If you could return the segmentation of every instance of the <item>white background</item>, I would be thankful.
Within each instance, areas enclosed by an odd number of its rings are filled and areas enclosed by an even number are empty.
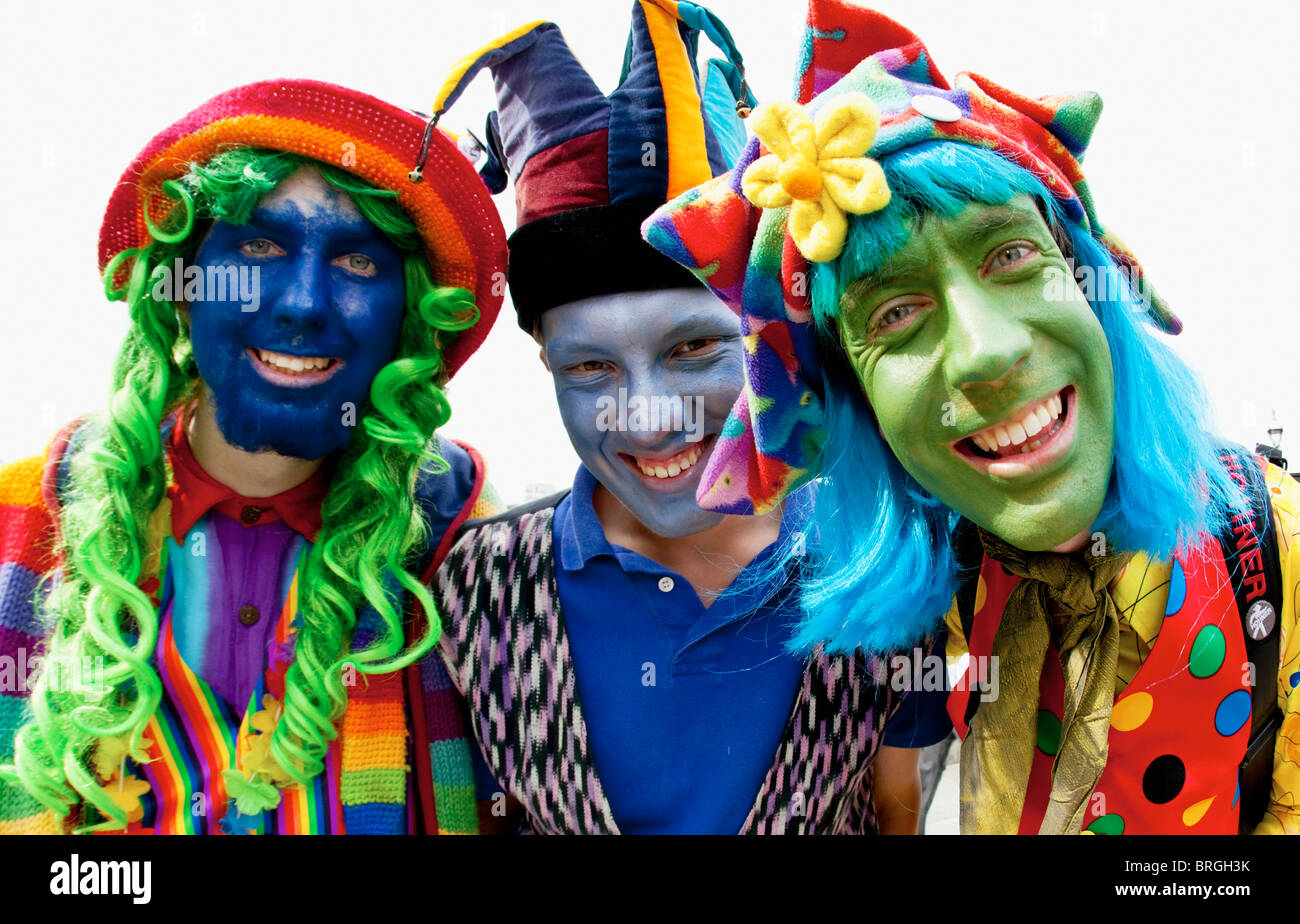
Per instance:
[[[25,3],[6,6],[0,46],[4,138],[0,139],[5,290],[0,342],[0,461],[37,453],[60,423],[104,404],[112,360],[125,328],[125,308],[103,299],[95,261],[98,228],[112,185],[149,137],[211,96],[240,84],[278,76],[331,80],[425,112],[453,61],[529,19],[553,19],[605,91],[613,90],[622,61],[631,0],[479,0],[475,2],[154,3],[130,1],[110,4]],[[1207,380],[1225,435],[1254,447],[1275,409],[1287,432],[1282,442],[1300,462],[1298,247],[1296,43],[1300,12],[1291,2],[1165,3],[1143,0],[1033,4],[880,0],[877,7],[917,31],[946,75],[969,69],[1031,96],[1093,88],[1107,103],[1085,167],[1102,220],[1129,243],[1187,327],[1174,345]],[[508,501],[521,501],[530,485],[565,486],[577,465],[556,412],[551,384],[507,303],[490,338],[449,387],[455,415],[446,432],[476,445],[489,461],[491,477]],[[789,95],[803,12],[802,0],[713,0],[745,56],[752,88],[760,100]],[[443,122],[448,129],[479,128],[493,101],[490,77],[484,73]],[[498,199],[508,230],[514,227],[510,192]]]

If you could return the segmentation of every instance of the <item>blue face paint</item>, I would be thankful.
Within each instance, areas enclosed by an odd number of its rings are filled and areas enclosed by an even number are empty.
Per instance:
[[[575,452],[600,483],[654,533],[672,538],[695,534],[716,525],[723,516],[700,509],[694,497],[704,465],[743,383],[742,348],[738,318],[708,291],[684,289],[626,293],[590,298],[551,309],[542,315],[541,327],[562,418]]]
[[[227,442],[247,451],[269,450],[296,458],[319,459],[347,445],[366,402],[374,375],[394,357],[405,306],[403,253],[363,216],[349,195],[328,184],[314,168],[303,166],[263,199],[245,226],[216,221],[194,257],[201,293],[188,301],[192,343],[200,374],[215,404],[217,424]],[[224,274],[228,280],[254,280],[254,298],[211,284]]]

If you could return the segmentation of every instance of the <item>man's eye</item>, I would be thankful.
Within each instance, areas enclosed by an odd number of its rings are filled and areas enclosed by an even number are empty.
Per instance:
[[[574,364],[566,368],[568,372],[579,374],[585,374],[589,375],[601,372],[606,369],[607,365],[604,361],[589,360]]]
[[[242,254],[257,257],[283,255],[284,251],[271,241],[263,238],[248,240],[239,247]]]
[[[868,328],[870,334],[888,334],[905,328],[917,319],[925,305],[921,302],[914,300],[889,302],[880,308],[871,319]]]
[[[697,338],[684,342],[678,346],[678,354],[697,354],[707,352],[719,343],[719,338]]]
[[[986,265],[986,272],[994,272],[1014,268],[1022,264],[1037,253],[1037,248],[1026,242],[1017,242],[998,248],[990,257]]]
[[[377,267],[373,260],[363,254],[355,253],[337,258],[333,263],[353,274],[367,277],[376,275]]]

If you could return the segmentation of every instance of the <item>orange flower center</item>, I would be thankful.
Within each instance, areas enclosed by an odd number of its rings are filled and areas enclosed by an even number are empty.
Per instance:
[[[822,189],[822,179],[820,171],[815,165],[799,159],[791,159],[782,163],[778,173],[778,181],[783,189],[794,199],[807,200],[818,198]]]

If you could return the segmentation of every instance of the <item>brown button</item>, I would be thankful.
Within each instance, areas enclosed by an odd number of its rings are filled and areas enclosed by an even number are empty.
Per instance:
[[[257,522],[266,508],[250,505],[244,507],[241,512],[241,519],[243,523],[251,525]]]
[[[241,623],[246,626],[251,626],[257,623],[260,616],[259,610],[256,606],[250,605],[243,605],[238,612],[238,617]]]

